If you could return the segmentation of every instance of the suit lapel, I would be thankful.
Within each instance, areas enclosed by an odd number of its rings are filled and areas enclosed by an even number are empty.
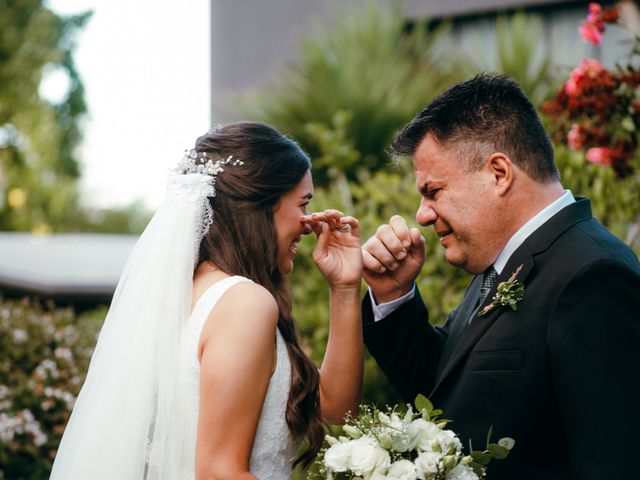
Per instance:
[[[501,306],[494,309],[486,315],[480,316],[477,313],[465,331],[459,343],[442,369],[442,373],[437,380],[436,384],[433,391],[435,391],[449,374],[453,371],[458,364],[469,352],[496,320],[508,307]],[[523,244],[514,253],[497,279],[496,284],[489,293],[487,297],[480,307],[478,311],[479,312],[492,302],[493,298],[497,291],[497,285],[502,282],[507,281],[521,264],[522,268],[517,276],[517,280],[524,283],[526,288],[526,279],[533,268],[534,264],[533,259],[527,246]]]
[[[501,282],[507,281],[521,264],[522,268],[516,279],[522,282],[527,286],[526,279],[534,267],[533,255],[547,248],[566,230],[577,223],[591,218],[591,212],[589,201],[583,198],[577,198],[575,203],[567,207],[559,212],[530,236],[514,253],[497,279],[496,284],[490,292],[478,311],[480,311],[491,303],[497,290],[497,285]],[[498,307],[483,316],[476,315],[464,332],[460,341],[449,358],[444,360],[444,365],[440,365],[438,377],[432,395],[491,326],[507,307]]]
[[[479,297],[479,292],[481,285],[481,276],[475,276],[470,285],[465,295],[462,303],[453,321],[442,353],[440,359],[437,372],[437,376],[439,376],[451,355],[455,349],[462,335],[466,325],[466,320],[472,312],[476,302]]]

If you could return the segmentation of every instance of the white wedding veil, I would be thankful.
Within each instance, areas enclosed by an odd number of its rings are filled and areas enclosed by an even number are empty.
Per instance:
[[[167,198],[156,212],[132,251],[123,272],[99,337],[87,376],[61,441],[50,478],[54,480],[173,480],[193,477],[195,439],[188,419],[196,413],[190,410],[187,394],[178,366],[180,343],[191,305],[193,274],[201,238],[208,230],[212,217],[208,197],[215,196],[215,174],[204,173],[172,174],[169,180]]]

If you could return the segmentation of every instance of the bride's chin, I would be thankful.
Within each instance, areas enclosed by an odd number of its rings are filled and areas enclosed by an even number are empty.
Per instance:
[[[282,274],[286,276],[287,275],[291,273],[293,269],[293,260],[289,258],[287,258],[287,259],[280,263],[280,270]]]

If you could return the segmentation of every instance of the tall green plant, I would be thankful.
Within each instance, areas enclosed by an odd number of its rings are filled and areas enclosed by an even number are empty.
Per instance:
[[[79,175],[79,168],[73,153],[80,140],[79,119],[86,110],[83,87],[73,63],[74,35],[89,19],[89,14],[64,18],[57,15],[47,8],[43,0],[23,0],[14,2],[0,1],[0,230],[55,229],[76,214],[77,196],[75,183]],[[61,69],[69,76],[70,88],[65,101],[58,105],[50,103],[40,95],[39,89],[44,73],[49,69]]]
[[[239,102],[239,113],[271,123],[290,134],[314,156],[320,153],[320,145],[305,125],[312,123],[331,126],[336,112],[349,111],[351,116],[346,136],[361,155],[358,165],[377,170],[389,162],[384,152],[394,132],[398,129],[431,99],[445,88],[463,77],[451,55],[445,56],[444,44],[449,27],[445,24],[430,32],[424,22],[410,28],[399,7],[388,7],[372,1],[363,8],[337,12],[334,20],[328,24],[316,24],[312,35],[302,42],[297,58],[282,70],[276,81],[257,93]],[[323,165],[314,171],[317,180],[326,183],[328,173]],[[347,178],[355,178],[356,165],[344,168]]]
[[[548,43],[545,38],[544,23],[540,15],[517,12],[510,15],[503,14],[498,16],[495,21],[495,56],[488,56],[476,49],[470,59],[471,63],[470,75],[480,71],[489,71],[507,74],[517,80],[534,104],[538,104],[549,96],[561,81],[554,72]],[[475,45],[486,45],[486,42],[477,41]]]

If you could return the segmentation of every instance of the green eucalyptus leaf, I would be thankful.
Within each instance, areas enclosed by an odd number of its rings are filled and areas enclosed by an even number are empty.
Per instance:
[[[475,452],[471,452],[471,456],[473,457],[474,461],[478,463],[483,465],[487,465],[491,460],[492,456],[488,453],[483,451],[473,451]]]
[[[488,450],[491,454],[494,459],[501,460],[507,457],[509,453],[509,449],[508,449],[497,444],[490,444],[487,448]]]
[[[415,399],[414,403],[417,409],[421,411],[425,410],[429,413],[431,413],[434,409],[433,405],[429,399],[425,396],[422,394],[418,394]]]
[[[503,437],[498,441],[498,445],[509,450],[513,448],[515,444],[515,440],[513,438],[507,437]]]

